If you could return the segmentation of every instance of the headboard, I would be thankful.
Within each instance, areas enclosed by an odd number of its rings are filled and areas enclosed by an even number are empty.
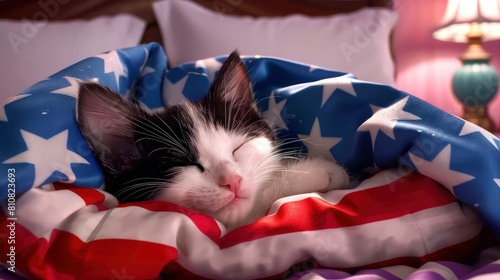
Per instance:
[[[0,1],[0,18],[38,20],[50,20],[88,19],[101,15],[113,15],[121,13],[127,13],[135,15],[147,21],[147,27],[142,42],[145,43],[154,41],[161,42],[160,31],[152,9],[152,0],[97,0],[75,1],[64,0],[44,1],[20,0]],[[393,8],[393,0],[275,0],[271,1],[261,0],[246,1],[242,0],[192,0],[208,8],[224,14],[243,15],[248,15],[256,17],[265,16],[280,16],[298,13],[313,16],[328,15],[351,12],[366,7],[384,7]],[[41,3],[46,3],[47,7],[42,7]],[[48,14],[44,9],[51,9]]]
[[[10,37],[8,41],[3,41],[1,61],[11,66],[9,73],[0,79],[3,84],[10,84],[0,94],[0,100],[17,93],[38,81],[77,61],[87,57],[91,54],[104,52],[110,49],[128,47],[140,43],[156,42],[162,45],[167,54],[169,67],[184,62],[224,54],[229,50],[211,52],[210,45],[199,43],[195,44],[203,47],[203,51],[195,50],[190,53],[199,53],[198,57],[191,57],[189,50],[196,49],[179,47],[182,54],[176,53],[173,47],[163,40],[165,27],[174,25],[159,23],[165,19],[172,19],[178,14],[164,15],[157,20],[157,14],[153,8],[155,1],[159,7],[159,0],[88,0],[84,1],[56,0],[0,0],[0,19],[18,20],[14,23],[6,23],[15,25],[19,33],[25,25],[37,21],[58,22],[50,28],[43,29],[47,36],[37,36],[33,38],[33,44],[26,44],[27,40],[15,42]],[[278,20],[276,17],[294,14],[300,14],[313,17],[315,23],[322,20],[319,16],[344,14],[369,7],[393,8],[393,0],[275,0],[271,1],[261,0],[184,0],[195,2],[203,7],[213,11],[212,15],[225,15],[248,16],[260,19],[264,22]],[[369,49],[364,48],[363,55],[356,54],[356,62],[347,61],[352,56],[346,54],[344,49],[337,49],[334,56],[328,56],[328,60],[322,58],[323,49],[314,52],[296,51],[297,57],[291,53],[282,54],[283,48],[277,48],[279,53],[259,53],[251,50],[250,53],[281,57],[340,71],[354,73],[361,79],[388,84],[392,84],[395,76],[396,59],[394,55],[393,32],[384,32],[388,37],[382,37]],[[105,20],[112,20],[115,24],[100,25],[96,31],[88,26],[96,26],[89,23],[75,20],[91,20],[96,21],[98,16],[114,16],[120,14],[127,14],[136,16],[145,22],[145,28],[138,31],[137,23],[134,31],[126,24],[132,20],[129,16],[126,22],[100,18],[101,23]],[[232,45],[231,40],[239,40],[235,34],[221,41],[221,45]],[[79,33],[68,27],[73,24],[87,27]],[[53,26],[59,26],[64,31],[56,35]],[[370,61],[379,57],[380,51],[384,51],[383,58],[375,62]],[[187,40],[192,39],[203,41],[200,36],[192,36]],[[313,46],[330,46],[331,43],[321,44],[317,43]],[[313,62],[302,56],[316,57]],[[338,66],[339,61],[347,57],[342,65]],[[388,65],[381,72],[379,65]],[[41,39],[46,38],[50,47],[45,47],[47,43]],[[16,55],[20,48],[24,55]],[[336,38],[324,37],[331,42]],[[186,46],[181,42],[175,46]],[[312,36],[317,33],[308,31]],[[379,42],[388,42],[382,46]],[[212,34],[198,29],[205,34]],[[247,42],[240,43],[249,46]],[[65,20],[72,21],[66,24]]]

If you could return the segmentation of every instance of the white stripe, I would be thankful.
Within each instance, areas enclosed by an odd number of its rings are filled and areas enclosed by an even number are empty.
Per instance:
[[[391,266],[382,268],[380,269],[384,270],[401,279],[407,279],[409,275],[410,275],[417,270],[416,269],[412,267],[402,265],[399,265],[395,266]]]
[[[464,205],[460,206],[457,202],[443,206],[427,209],[413,214],[412,216],[418,226],[416,229],[423,237],[424,245],[428,248],[428,252],[432,252],[438,249],[444,248],[450,245],[470,239],[477,235],[482,227],[483,223],[477,212],[471,207]],[[447,238],[456,239],[452,242],[446,242]],[[452,237],[457,234],[461,236],[457,238]]]
[[[229,279],[254,278],[270,276],[284,271],[297,262],[313,257],[326,267],[349,267],[362,265],[403,256],[421,256],[469,239],[479,233],[482,226],[480,222],[465,215],[456,203],[445,206],[429,209],[394,219],[344,228],[291,233],[268,237],[238,244],[222,250],[206,236],[200,232],[190,220],[182,214],[163,212],[154,212],[138,207],[115,208],[106,220],[94,239],[131,239],[154,242],[178,248],[179,257],[178,262],[189,271],[208,278]],[[103,216],[102,212],[97,213],[84,209],[71,217],[72,226],[67,229],[84,240],[90,236],[87,227],[94,228]]]
[[[496,280],[500,279],[500,273],[490,273],[488,274],[476,276],[472,278],[468,279],[471,280]]]
[[[31,189],[18,198],[16,202],[16,212],[17,222],[23,225],[29,231],[38,238],[42,238],[49,240],[52,230],[57,227],[65,227],[60,223],[67,222],[69,216],[78,211],[82,211],[86,205],[85,201],[78,195],[71,191],[67,190],[53,190],[53,186],[48,185],[41,188],[35,188]],[[102,203],[108,207],[112,207],[116,206],[117,202],[116,198],[102,191],[98,191],[105,195],[105,201]]]
[[[82,240],[87,241],[95,239],[127,239],[149,241],[177,248],[179,255],[178,263],[194,273],[210,278],[240,279],[242,274],[249,278],[255,278],[269,276],[285,271],[291,265],[313,256],[323,265],[333,267],[347,267],[358,266],[402,256],[421,256],[469,239],[480,231],[482,224],[468,208],[463,209],[455,203],[425,210],[398,218],[351,227],[284,234],[241,243],[222,250],[206,236],[202,234],[190,219],[183,214],[167,212],[155,212],[136,206],[132,206],[99,212],[95,206],[84,207],[84,201],[73,192],[64,190],[48,192],[38,189],[32,189],[18,199],[17,211],[20,222],[38,237],[50,233],[53,228],[59,224],[58,228],[75,234]],[[386,185],[388,180],[383,180]]]
[[[103,211],[99,211],[97,207],[93,205],[90,205],[83,208],[76,212],[65,220],[64,222],[57,226],[57,229],[75,234],[78,238],[84,242],[87,242],[93,240],[95,235],[96,230],[99,230],[99,225],[107,215],[110,210]],[[121,222],[125,224],[125,220]]]
[[[313,272],[309,272],[311,273],[308,273],[300,278],[299,280],[325,280],[327,279]]]
[[[387,280],[386,278],[375,274],[369,274],[369,278],[364,278],[363,276],[359,277],[362,279],[377,280]],[[355,280],[357,275],[356,275],[351,278],[347,278],[347,279],[351,279]],[[364,274],[359,274],[362,275],[366,275]]]
[[[16,204],[16,211],[17,221],[38,238],[44,238],[48,241],[53,229],[73,213],[79,210],[85,206],[83,199],[74,193],[68,190],[48,191],[37,188],[32,188],[17,199]]]
[[[204,236],[189,218],[182,214],[174,212],[155,212],[136,206],[129,206],[121,208],[115,208],[106,218],[105,222],[95,237],[96,240],[119,238],[152,242],[175,247],[183,244],[177,244],[177,238],[183,235],[177,234],[177,231],[185,232],[190,231],[194,231]],[[83,215],[82,220],[86,219]],[[210,240],[207,238],[207,242]]]
[[[458,280],[458,279],[452,270],[451,270],[445,266],[442,265],[434,262],[430,262],[426,263],[417,270],[414,274],[418,274],[424,272],[433,272],[438,274],[447,280]]]
[[[301,194],[282,198],[276,201],[271,207],[267,215],[272,215],[278,212],[279,209],[283,204],[295,201],[298,201],[313,197],[316,198],[321,198],[326,201],[332,204],[337,204],[348,194],[387,185],[399,180],[412,172],[411,170],[398,168],[393,168],[391,169],[383,170],[372,177],[362,182],[357,187],[353,189],[339,190],[333,190],[326,193],[313,193]]]

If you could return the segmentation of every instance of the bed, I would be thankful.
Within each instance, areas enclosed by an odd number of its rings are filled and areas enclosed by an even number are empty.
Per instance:
[[[396,72],[392,33],[398,17],[392,1],[328,1],[304,0],[256,1],[223,0],[111,1],[21,1],[0,1],[0,18],[20,21],[0,21],[1,29],[8,39],[1,48],[4,62],[22,58],[10,68],[24,67],[2,81],[7,97],[0,108],[0,176],[2,207],[0,214],[0,259],[5,279],[479,279],[500,279],[500,174],[499,139],[490,133],[391,86]],[[333,158],[348,168],[359,179],[359,185],[347,190],[305,194],[280,199],[274,203],[263,218],[249,225],[227,231],[221,223],[197,212],[171,203],[155,201],[121,204],[102,188],[102,172],[76,125],[75,112],[79,81],[92,79],[125,96],[132,96],[151,109],[173,104],[181,97],[196,100],[202,98],[225,58],[235,47],[239,49],[254,86],[254,93],[263,116],[275,124],[281,138],[302,139],[293,148],[318,156]],[[58,35],[66,44],[46,45],[42,38]]]

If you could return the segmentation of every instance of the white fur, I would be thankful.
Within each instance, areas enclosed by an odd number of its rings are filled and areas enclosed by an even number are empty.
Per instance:
[[[101,162],[109,182],[123,188],[116,191],[117,195],[126,191],[131,192],[125,199],[140,191],[134,188],[145,187],[147,191],[153,189],[155,199],[168,201],[200,211],[217,219],[229,229],[251,222],[263,216],[272,203],[279,198],[297,194],[343,188],[348,185],[349,179],[344,169],[334,163],[321,159],[306,158],[294,160],[284,160],[276,150],[272,141],[265,136],[249,137],[243,129],[262,129],[261,133],[272,133],[269,127],[245,124],[245,117],[257,114],[245,68],[234,52],[228,59],[230,63],[225,65],[214,82],[216,86],[210,93],[208,101],[221,102],[222,106],[227,106],[224,117],[226,122],[222,127],[220,119],[206,119],[220,117],[215,114],[207,114],[206,109],[214,109],[198,103],[179,104],[175,111],[182,115],[174,115],[175,120],[181,122],[179,136],[165,122],[159,125],[152,121],[155,117],[162,121],[163,111],[148,111],[122,98],[117,94],[97,84],[84,84],[79,99],[78,119],[81,130]],[[147,157],[165,149],[159,148],[142,155],[139,146],[134,147],[132,140],[137,135],[136,144],[152,142],[166,146],[172,155],[182,157],[187,161],[182,163],[192,165],[173,168],[168,164],[168,175],[162,173],[135,184],[129,185],[134,180],[124,183],[123,181],[134,166],[136,160]],[[141,132],[135,135],[134,126],[142,126]],[[102,120],[109,121],[109,126],[102,128]],[[169,179],[164,184],[163,177]],[[145,135],[143,130],[148,131],[149,135]],[[260,131],[251,131],[255,135]],[[124,156],[124,150],[130,155]],[[161,188],[157,189],[159,183]]]
[[[267,210],[275,200],[282,197],[296,194],[344,188],[348,185],[349,181],[348,175],[343,168],[332,162],[317,158],[286,162],[275,152],[272,142],[267,137],[248,138],[247,136],[226,130],[219,126],[205,123],[193,107],[189,112],[189,118],[194,121],[194,130],[195,134],[192,140],[195,144],[199,154],[197,162],[205,168],[204,172],[194,166],[179,167],[173,181],[160,192],[156,199],[170,201],[199,211],[215,218],[221,222],[229,229],[249,223],[264,215]],[[238,188],[235,192],[220,184],[222,178],[232,175],[242,176]]]

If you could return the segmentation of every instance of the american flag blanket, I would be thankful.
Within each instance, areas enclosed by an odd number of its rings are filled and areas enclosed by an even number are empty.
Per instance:
[[[103,174],[76,124],[75,111],[80,81],[95,80],[122,95],[135,98],[150,108],[172,105],[186,99],[202,99],[225,57],[205,59],[166,69],[167,59],[160,46],[153,43],[93,56],[68,67],[4,102],[0,107],[0,198],[3,206],[0,212],[0,261],[5,271],[31,279],[258,279],[470,279],[476,277],[494,277],[476,279],[500,279],[500,250],[495,247],[500,228],[500,139],[481,128],[442,111],[413,96],[388,86],[358,80],[352,75],[278,59],[255,56],[243,58],[253,84],[255,96],[263,116],[274,123],[281,138],[302,140],[293,142],[296,149],[338,161],[359,177],[360,184],[348,190],[303,194],[280,199],[271,206],[266,216],[251,224],[229,231],[212,218],[168,202],[155,201],[121,204],[103,189]]]

